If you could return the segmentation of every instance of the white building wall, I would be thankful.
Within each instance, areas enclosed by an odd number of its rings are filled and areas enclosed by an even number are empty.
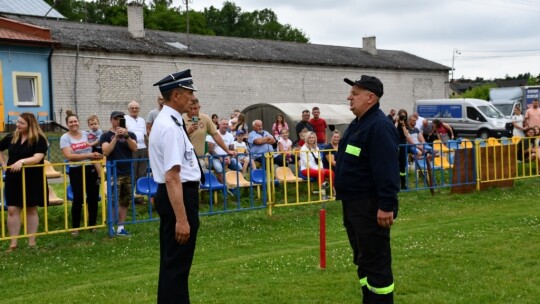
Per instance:
[[[411,112],[414,99],[427,98],[445,98],[448,73],[404,70],[382,70],[269,63],[260,63],[244,61],[230,61],[209,59],[173,58],[154,56],[123,54],[114,54],[82,51],[76,56],[75,52],[70,50],[56,50],[53,54],[52,62],[54,97],[54,111],[57,121],[64,124],[66,109],[76,110],[83,123],[90,114],[98,114],[103,129],[110,127],[109,116],[112,110],[121,110],[127,112],[128,101],[137,100],[141,105],[141,114],[145,119],[148,112],[157,106],[156,99],[159,92],[153,84],[168,74],[185,69],[191,69],[203,113],[228,117],[234,109],[241,109],[256,103],[298,102],[346,104],[350,86],[343,82],[343,78],[359,79],[362,74],[372,75],[381,79],[384,85],[385,93],[381,101],[381,107],[386,113],[391,108],[404,108]],[[75,106],[75,95],[78,102]]]

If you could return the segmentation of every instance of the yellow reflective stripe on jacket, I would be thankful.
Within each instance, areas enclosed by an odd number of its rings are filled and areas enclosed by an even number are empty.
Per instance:
[[[406,176],[406,172],[400,172],[400,176]]]
[[[371,292],[382,295],[392,293],[394,290],[394,283],[386,287],[376,287],[370,286],[367,280],[367,277],[365,277],[360,279],[360,283],[362,287],[366,286]]]

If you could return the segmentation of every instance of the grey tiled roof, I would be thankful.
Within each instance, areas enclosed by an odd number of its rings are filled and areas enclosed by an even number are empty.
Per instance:
[[[78,43],[80,49],[110,52],[151,54],[155,55],[193,57],[205,57],[209,58],[297,64],[358,67],[363,68],[402,70],[412,70],[449,71],[449,67],[419,57],[402,51],[384,50],[378,49],[376,56],[371,55],[360,48],[300,43],[254,39],[195,35],[153,30],[145,30],[145,38],[132,38],[126,27],[82,23],[60,20],[54,20],[21,16],[5,16],[20,21],[45,27],[51,29],[54,40],[59,43],[59,48],[76,48]],[[172,46],[170,42],[175,42],[185,45],[190,45],[189,49],[183,49]]]

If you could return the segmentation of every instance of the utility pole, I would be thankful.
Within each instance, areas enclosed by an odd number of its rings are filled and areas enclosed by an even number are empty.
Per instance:
[[[186,27],[187,41],[187,45],[189,51],[190,45],[190,37],[189,12],[189,4],[190,0],[185,0],[186,10]]]
[[[452,62],[451,77],[451,81],[450,82],[452,83],[454,79],[454,70],[455,70],[454,66],[455,60],[455,56],[456,54],[460,55],[461,53],[458,49],[454,49],[453,51]]]

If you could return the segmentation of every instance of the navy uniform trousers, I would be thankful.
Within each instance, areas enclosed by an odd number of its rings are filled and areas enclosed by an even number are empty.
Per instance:
[[[190,227],[190,237],[188,242],[183,245],[178,244],[175,237],[176,218],[168,196],[165,184],[159,184],[155,199],[155,206],[160,217],[160,265],[157,302],[159,304],[185,304],[190,303],[188,283],[188,278],[194,255],[197,234],[199,226],[199,218],[198,214],[199,210],[198,193],[199,182],[186,182],[181,184],[183,185],[183,194],[186,213]]]
[[[390,229],[380,227],[377,223],[377,214],[378,208],[377,199],[373,198],[363,198],[365,199],[342,200],[344,224],[350,244],[353,250],[353,262],[358,266],[357,271],[362,287],[363,299],[363,304],[389,304],[393,303],[393,276],[391,266]]]

